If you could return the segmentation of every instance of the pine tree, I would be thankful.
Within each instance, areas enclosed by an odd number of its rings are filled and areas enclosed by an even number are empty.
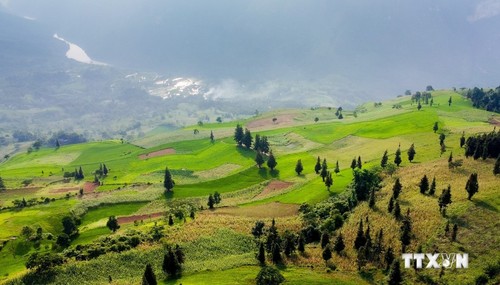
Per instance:
[[[279,244],[280,243],[274,243],[273,247],[272,248],[272,260],[274,264],[278,264],[282,263],[281,248]]]
[[[220,192],[219,194],[216,190],[213,196],[215,204],[219,204],[221,201],[221,197]]]
[[[345,246],[342,233],[339,233],[339,234],[336,239],[334,244],[334,248],[333,248],[336,253],[339,254],[345,249]]]
[[[380,164],[382,168],[385,168],[387,166],[388,158],[388,152],[386,149],[381,160],[381,163]]]
[[[375,206],[375,190],[373,189],[371,189],[369,201],[369,206],[372,210]]]
[[[262,143],[261,138],[259,134],[256,134],[255,139],[254,146],[254,150],[259,151],[261,151]]]
[[[212,194],[210,194],[208,198],[208,202],[207,205],[208,205],[210,209],[214,209],[215,201]]]
[[[496,175],[500,174],[500,155],[499,155],[496,160],[493,170],[493,174]]]
[[[215,138],[213,132],[214,131],[211,131],[210,136],[210,140],[213,144],[215,140]]]
[[[174,223],[173,217],[170,213],[168,221],[169,226],[173,226],[174,224]]]
[[[168,193],[169,192],[172,191],[175,185],[175,181],[173,180],[170,172],[167,166],[165,170],[164,181],[164,187]]]
[[[304,238],[302,234],[299,234],[298,241],[298,246],[297,248],[299,252],[304,253],[305,251],[305,242]]]
[[[399,260],[394,260],[392,263],[389,274],[388,279],[388,285],[400,285],[402,281],[402,277],[401,273]]]
[[[402,161],[401,156],[401,151],[399,147],[398,146],[397,152],[396,150],[394,162],[399,168],[399,164],[400,165]]]
[[[401,185],[400,180],[401,179],[397,178],[394,185],[392,191],[393,189],[393,195],[392,195],[396,201],[397,197],[398,199],[400,192],[401,194],[402,188],[402,183]]]
[[[451,95],[448,101],[449,106],[451,106],[452,100],[452,98]]]
[[[391,213],[392,213],[392,212],[394,208],[394,199],[391,195],[391,197],[388,204],[388,212]]]
[[[250,131],[251,130],[245,129],[244,135],[242,141],[242,142],[248,150],[249,149],[250,149],[252,145],[253,138]]]
[[[411,144],[411,145],[407,152],[408,158],[408,159],[410,162],[411,163],[414,159],[416,153],[415,149],[414,144]]]
[[[436,178],[434,177],[429,190],[429,195],[433,195],[435,194],[436,186]]]
[[[460,147],[462,148],[465,144],[466,140],[465,138],[464,131],[460,139]]]
[[[325,182],[326,177],[327,179],[328,173],[328,167],[326,159],[324,159],[321,166],[320,176],[322,177],[323,182]]]
[[[402,252],[406,252],[406,248],[411,242],[411,237],[412,225],[410,217],[408,215],[403,218],[402,224],[400,228],[400,239],[402,246]]]
[[[386,270],[389,270],[390,265],[391,265],[394,260],[394,254],[393,250],[391,246],[389,246],[386,251],[384,256],[384,260],[386,265]]]
[[[166,254],[164,256],[162,267],[163,270],[166,275],[170,276],[174,276],[178,275],[181,271],[182,270],[181,263],[178,258],[179,254],[177,254],[173,251],[171,247],[169,247]]]
[[[329,238],[329,234],[327,232],[323,232],[321,238],[321,248],[323,249],[328,245],[330,241]]]
[[[80,180],[85,178],[84,177],[83,171],[81,165],[78,172],[78,177]]]
[[[468,193],[468,198],[470,201],[474,194],[478,192],[479,186],[478,181],[478,177],[477,173],[472,173],[469,178],[466,184],[466,186],[465,188]]]
[[[264,244],[261,242],[259,246],[259,251],[257,255],[257,259],[261,265],[265,265],[266,264],[265,259],[266,261],[265,254]]]
[[[56,141],[55,145],[56,149],[59,149],[61,145],[60,144],[59,140],[57,138]]]
[[[315,167],[315,173],[318,174],[319,174],[320,169],[321,171],[321,165],[320,158],[318,155],[317,160]]]
[[[2,178],[0,176],[0,191],[5,191],[6,189],[6,187]]]
[[[337,176],[340,171],[339,164],[338,160],[337,159],[336,164],[336,166],[334,170],[334,171],[336,174]]]
[[[384,249],[383,244],[383,228],[380,228],[377,234],[375,242],[373,249],[373,261],[374,261],[378,263],[381,259],[381,255]]]
[[[362,163],[361,158],[359,155],[357,160],[356,167],[359,169],[363,168],[362,167]]]
[[[237,124],[237,125],[235,129],[234,139],[238,145],[239,146],[241,146],[243,141],[244,133],[243,129],[241,125]]]
[[[458,225],[455,223],[453,227],[451,235],[451,239],[452,241],[456,241],[456,239],[458,232]]]
[[[263,163],[265,162],[263,157],[260,151],[257,151],[256,156],[254,161],[255,161],[259,169],[261,168]]]
[[[351,168],[353,171],[356,167],[357,163],[356,158],[353,158],[352,162],[351,163]]]
[[[278,164],[272,152],[272,150],[269,155],[269,158],[267,162],[267,166],[271,169],[272,172],[274,169],[277,165]]]
[[[434,133],[436,133],[438,129],[438,122],[435,122],[433,128]]]
[[[284,250],[284,254],[288,257],[290,257],[296,250],[296,243],[297,239],[296,234],[293,233],[287,230],[288,231],[285,231],[283,239],[284,239],[283,244]]]
[[[325,181],[325,186],[326,186],[328,191],[330,191],[330,187],[333,185],[333,180],[332,176],[330,172],[327,172],[327,175]]]
[[[107,175],[109,171],[106,165],[103,163],[103,168],[102,172],[104,176],[108,176]]]
[[[449,228],[450,224],[449,226],[449,220],[447,220],[447,222],[445,226],[445,230],[444,228],[445,232],[445,236],[447,236],[449,232],[450,229]]]
[[[356,237],[354,243],[354,248],[357,250],[366,243],[365,234],[364,236],[363,227],[363,223],[361,218],[359,224],[359,225]]]
[[[331,246],[326,246],[323,251],[322,253],[322,257],[325,261],[326,264],[332,257],[332,253],[330,247]]]
[[[453,152],[452,153],[451,151],[448,159],[448,163],[450,167],[451,165],[451,164],[453,161]]]
[[[419,186],[420,190],[421,193],[424,194],[429,190],[429,183],[428,179],[426,175],[424,175],[420,182]]]
[[[116,232],[116,230],[120,228],[118,221],[115,216],[110,216],[108,220],[106,225],[111,231]]]
[[[440,146],[444,145],[444,142],[446,137],[444,133],[441,133],[439,136],[440,145],[442,145]]]
[[[443,189],[442,193],[439,198],[438,200],[438,204],[441,212],[445,217],[447,206],[452,203],[451,196],[451,187],[449,184],[447,189]]]
[[[142,285],[157,285],[157,280],[151,265],[148,263],[146,266],[144,274],[142,280]]]
[[[295,169],[295,172],[298,174],[296,175],[300,175],[303,170],[303,166],[302,165],[301,160],[300,158],[297,162]]]
[[[419,112],[421,110],[422,106],[420,102],[419,100],[417,108]]]
[[[399,219],[401,216],[401,211],[400,206],[398,201],[396,200],[394,208],[394,210],[393,214],[396,219]]]

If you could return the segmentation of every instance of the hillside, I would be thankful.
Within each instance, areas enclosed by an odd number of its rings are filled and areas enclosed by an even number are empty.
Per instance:
[[[325,263],[319,241],[307,242],[304,253],[296,252],[288,257],[282,252],[283,262],[278,268],[288,284],[376,284],[386,282],[385,262],[365,262],[358,271],[359,255],[353,246],[359,221],[370,225],[373,241],[379,229],[384,228],[384,248],[393,247],[395,258],[401,261],[401,270],[406,284],[473,284],[489,265],[500,261],[499,234],[499,179],[492,172],[496,160],[466,158],[459,137],[492,132],[497,114],[473,108],[472,103],[457,93],[443,90],[432,92],[433,105],[423,104],[420,111],[409,95],[379,104],[367,103],[353,111],[341,110],[343,119],[338,119],[335,108],[290,109],[260,114],[239,122],[206,123],[172,131],[159,127],[135,141],[112,140],[46,148],[16,154],[0,163],[0,175],[7,189],[0,192],[0,282],[11,284],[51,283],[56,284],[106,284],[137,284],[141,280],[146,264],[150,262],[160,284],[253,284],[260,268],[256,256],[259,242],[251,233],[258,220],[262,220],[269,235],[273,218],[283,241],[291,236],[295,245],[298,233],[310,226],[317,231],[329,232],[332,247],[337,236],[342,233],[346,247],[342,254],[334,253],[332,259]],[[400,227],[405,218],[395,219],[387,209],[396,178],[403,186],[398,200],[403,218],[409,213],[413,231],[406,252],[464,252],[469,254],[469,269],[446,269],[440,278],[440,270],[404,269],[401,257]],[[278,163],[274,171],[265,164],[260,169],[255,165],[256,150],[236,146],[233,137],[237,123],[249,129],[253,136],[266,136]],[[348,205],[345,211],[338,210],[343,201],[350,201],[351,181],[367,168],[381,178],[380,189],[374,192],[375,206],[370,208],[365,200]],[[163,254],[174,244],[179,244],[185,254],[181,277],[166,278],[162,271]],[[65,263],[50,270],[35,269],[25,270],[25,264],[36,251],[42,255],[51,252],[63,257]],[[318,157],[327,160],[333,183],[329,190],[314,169]],[[435,195],[420,194],[419,183],[424,174],[437,181]],[[444,216],[439,212],[438,197],[449,184],[453,199]],[[472,172],[478,173],[479,191],[468,201],[465,185]],[[166,167],[176,182],[172,192],[165,192],[164,183]],[[459,226],[455,242],[443,232],[447,223]],[[207,201],[217,191],[222,199],[213,209],[208,209]],[[66,215],[73,225],[64,239],[62,220]],[[120,228],[113,232],[106,225],[111,216],[116,217]],[[393,163],[398,146],[402,153],[402,163],[398,168]],[[409,163],[406,153],[413,143],[416,151],[415,159]],[[360,158],[363,170],[351,170],[351,161]],[[380,168],[381,157],[387,149],[389,166]],[[448,162],[451,153],[455,162],[462,160],[462,166],[450,168]],[[492,285],[498,281],[498,267],[489,281]],[[304,170],[297,176],[296,167],[299,159]],[[440,133],[445,135],[444,148],[439,145]],[[80,169],[84,179],[74,179],[75,172],[79,175]],[[271,264],[272,254],[267,254],[267,263]],[[334,219],[341,219],[342,225],[336,225]],[[339,173],[334,172],[337,161]],[[437,121],[438,130],[432,130]]]

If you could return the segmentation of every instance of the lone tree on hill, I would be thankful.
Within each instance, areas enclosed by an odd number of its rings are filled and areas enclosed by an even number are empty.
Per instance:
[[[449,184],[447,189],[443,189],[442,193],[440,196],[438,200],[438,204],[441,212],[443,216],[446,216],[446,209],[448,205],[452,203],[451,196],[451,187]]]
[[[118,221],[115,216],[110,216],[106,224],[106,225],[111,231],[116,232],[120,227],[118,223]]]
[[[385,168],[387,166],[388,158],[388,152],[386,149],[381,160],[381,163],[380,164],[382,168]]]
[[[321,163],[319,155],[317,158],[317,161],[315,165],[315,173],[318,174],[320,173],[321,167]]]
[[[469,178],[466,184],[466,186],[465,188],[468,193],[468,200],[472,200],[471,199],[475,193],[477,193],[479,188],[478,181],[478,174],[476,173],[472,173]]]
[[[433,128],[434,133],[436,133],[439,128],[438,127],[438,122],[435,122]]]
[[[260,151],[257,151],[255,159],[255,161],[259,169],[261,168],[263,163],[264,163],[264,159]]]
[[[272,150],[269,155],[269,158],[267,162],[267,166],[271,169],[272,172],[277,165],[277,162],[272,152]]]
[[[336,164],[334,171],[336,174],[337,176],[340,171],[339,164],[339,163],[337,159]]]
[[[420,190],[421,193],[424,194],[429,190],[429,181],[426,175],[424,175],[420,182],[419,186]]]
[[[169,192],[172,191],[175,185],[175,181],[173,180],[170,172],[167,166],[165,170],[164,181],[164,187],[168,193]]]
[[[301,173],[303,170],[303,166],[301,162],[301,160],[300,158],[297,162],[295,169],[295,173],[296,171],[297,175],[301,175]]]
[[[157,280],[151,265],[148,263],[146,266],[144,274],[142,280],[142,285],[157,285]]]
[[[59,149],[61,145],[60,144],[59,140],[57,138],[55,144],[56,149]]]
[[[394,164],[395,163],[399,168],[399,164],[400,165],[402,161],[401,156],[401,151],[399,146],[395,154]]]
[[[449,106],[451,106],[452,102],[452,96],[450,96],[448,102]]]
[[[411,145],[407,152],[408,156],[408,161],[409,159],[410,163],[412,162],[414,158],[416,153],[414,145],[415,144],[411,144]]]
[[[420,111],[421,110],[422,106],[419,100],[417,107],[418,111]]]

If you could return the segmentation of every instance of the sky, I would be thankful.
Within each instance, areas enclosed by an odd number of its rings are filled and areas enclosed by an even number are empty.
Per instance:
[[[428,85],[440,88],[485,86],[492,87],[500,86],[500,0],[418,0],[352,0],[348,1],[324,0],[256,0],[252,1],[232,0],[205,1],[131,0],[45,0],[0,0],[4,8],[14,14],[32,19],[48,27],[52,35],[56,33],[65,39],[82,47],[92,59],[135,70],[153,71],[172,76],[195,77],[219,83],[219,89],[231,81],[231,93],[239,93],[237,86],[258,85],[260,91],[271,82],[279,82],[280,86],[296,86],[297,82],[332,89],[332,97],[352,92],[380,98],[392,97],[404,93],[405,89],[422,90]]]

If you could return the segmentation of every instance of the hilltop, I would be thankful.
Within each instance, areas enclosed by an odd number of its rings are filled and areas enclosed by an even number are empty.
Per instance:
[[[0,192],[0,238],[3,242],[0,252],[0,280],[8,284],[43,280],[57,284],[74,283],[105,284],[111,279],[120,284],[137,284],[142,277],[146,264],[150,263],[159,281],[165,284],[252,284],[259,270],[257,258],[258,243],[251,232],[258,220],[264,221],[268,233],[273,219],[283,240],[301,233],[315,240],[305,245],[305,253],[295,252],[289,258],[282,254],[284,262],[278,267],[288,284],[364,284],[386,282],[385,262],[366,261],[359,270],[359,254],[353,247],[359,221],[370,225],[373,242],[380,228],[384,229],[384,248],[391,246],[397,260],[401,255],[400,229],[402,221],[394,218],[387,208],[396,179],[403,185],[399,200],[402,218],[408,214],[412,224],[411,240],[407,252],[469,252],[469,269],[447,269],[440,278],[440,271],[401,269],[406,283],[474,283],[487,266],[500,261],[498,213],[500,201],[497,191],[500,179],[493,174],[494,158],[480,159],[466,158],[459,138],[493,132],[497,114],[474,108],[469,100],[451,90],[432,91],[432,104],[422,104],[420,111],[410,95],[388,101],[364,104],[355,110],[341,110],[335,108],[290,109],[260,114],[244,120],[218,123],[204,123],[172,131],[160,127],[133,141],[113,140],[35,149],[12,156],[0,164],[0,176],[8,190]],[[274,172],[265,164],[259,169],[255,164],[256,150],[237,146],[233,138],[237,123],[266,139],[278,163]],[[382,180],[374,194],[375,206],[371,208],[365,200],[351,204],[351,181],[364,172],[375,173]],[[65,257],[64,264],[55,268],[52,274],[40,275],[34,269],[26,271],[25,264],[33,252],[53,252]],[[179,244],[184,253],[182,277],[165,279],[161,268],[167,245]],[[341,255],[335,253],[329,262],[323,261],[321,245],[312,232],[329,232],[332,247],[337,236],[342,233],[346,247]],[[333,182],[329,190],[314,169],[318,157],[326,159]],[[424,174],[437,180],[435,195],[420,194],[419,184]],[[444,216],[439,212],[438,197],[449,184],[453,199]],[[479,191],[469,202],[464,186],[473,172],[478,173]],[[67,215],[75,227],[68,232],[69,248],[59,239],[63,234],[62,219]],[[166,167],[176,182],[172,192],[165,192],[163,185]],[[455,242],[444,232],[447,223],[459,226]],[[217,191],[222,199],[213,209],[208,209],[207,201]],[[120,228],[113,232],[106,226],[110,216],[116,216]],[[392,163],[399,147],[403,163],[398,167]],[[407,152],[412,144],[417,152],[412,162],[408,161]],[[389,165],[380,168],[381,157],[387,149]],[[352,171],[351,162],[360,159],[362,170]],[[449,168],[450,153],[455,162],[463,160],[460,166]],[[493,271],[490,283],[498,282],[498,266]],[[296,167],[299,159],[304,170],[297,176]],[[441,134],[445,136],[443,148],[438,141]],[[81,167],[83,179],[74,179]],[[272,265],[270,253],[266,262]],[[347,207],[339,211],[345,201]]]

